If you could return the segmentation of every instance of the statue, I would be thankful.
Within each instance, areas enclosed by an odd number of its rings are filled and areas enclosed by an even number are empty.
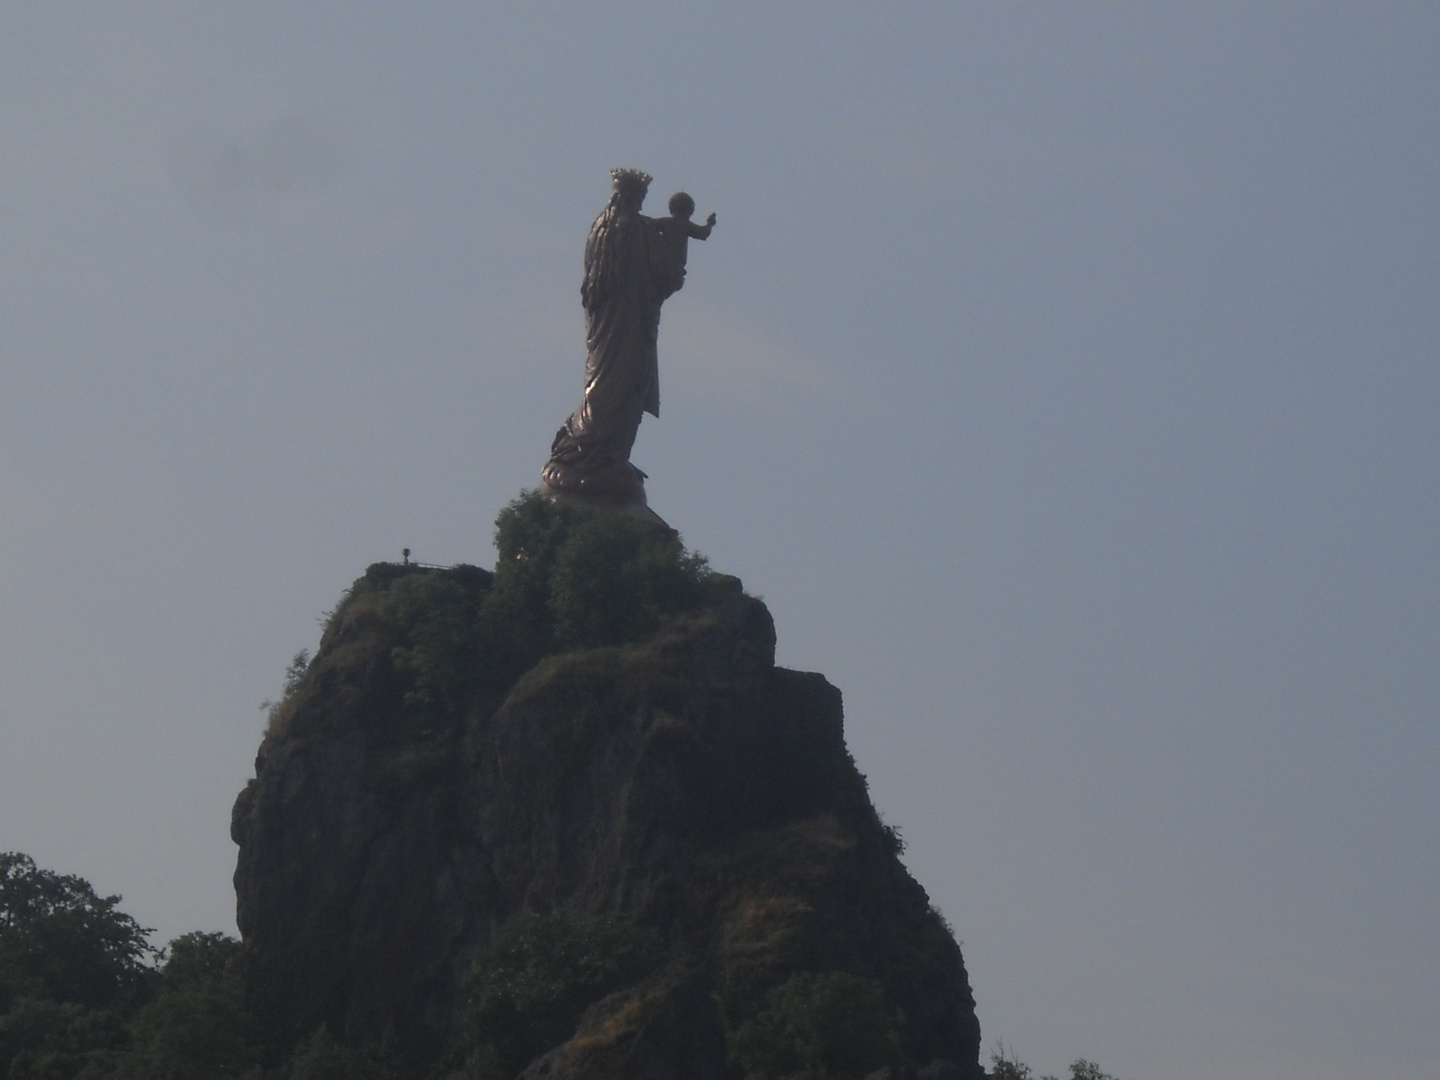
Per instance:
[[[542,476],[541,491],[546,497],[621,510],[659,522],[646,507],[643,472],[630,463],[629,456],[644,412],[659,416],[657,340],[661,304],[683,286],[689,239],[707,239],[716,221],[712,213],[703,226],[690,221],[695,201],[682,191],[670,199],[671,217],[655,219],[640,213],[652,177],[635,169],[612,169],[613,189],[608,203],[593,225],[586,242],[581,297],[586,316],[587,344],[584,395],[580,406],[557,432]]]

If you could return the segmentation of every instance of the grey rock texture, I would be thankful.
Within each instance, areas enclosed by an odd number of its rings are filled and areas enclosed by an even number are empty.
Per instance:
[[[417,1061],[415,1075],[444,1073],[435,1051],[466,1024],[467,995],[494,933],[521,912],[623,915],[660,943],[664,957],[643,978],[589,1003],[568,1039],[543,1049],[523,1070],[525,1078],[716,1078],[739,1075],[725,1048],[742,1012],[796,972],[842,971],[882,985],[903,1060],[912,1068],[950,1062],[941,1076],[980,1077],[978,1023],[959,947],[919,884],[908,875],[844,745],[840,693],[821,676],[776,668],[771,614],[732,578],[711,577],[702,606],[668,618],[648,640],[548,655],[516,675],[486,661],[495,650],[470,630],[493,585],[490,574],[472,567],[443,571],[381,564],[357,582],[331,620],[305,676],[276,710],[250,782],[235,804],[231,831],[240,849],[235,881],[252,1004],[290,1039],[323,1022],[352,1043],[382,1044],[395,1060]]]

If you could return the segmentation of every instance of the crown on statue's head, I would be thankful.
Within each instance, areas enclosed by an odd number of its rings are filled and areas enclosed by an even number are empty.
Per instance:
[[[650,174],[640,170],[631,168],[617,168],[610,171],[615,189],[619,191],[628,191],[644,194],[653,178]]]

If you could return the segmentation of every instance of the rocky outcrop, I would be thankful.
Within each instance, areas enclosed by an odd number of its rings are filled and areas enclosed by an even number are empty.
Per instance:
[[[822,677],[774,666],[774,626],[763,603],[743,594],[734,578],[710,577],[692,609],[668,616],[645,640],[548,654],[517,675],[485,660],[502,647],[478,631],[495,580],[475,567],[440,571],[378,564],[357,582],[328,625],[317,655],[272,719],[252,780],[235,804],[232,831],[240,850],[235,882],[252,1002],[287,1039],[323,1023],[354,1044],[378,1044],[418,1075],[562,1077],[728,1077],[772,1042],[809,1001],[860,1001],[873,987],[883,1065],[953,1062],[959,1076],[979,1077],[979,1031],[961,954],[950,932],[899,860],[897,838],[879,820],[844,745],[840,693]],[[548,1028],[521,1015],[541,998],[494,974],[564,950],[524,945],[497,952],[529,917],[580,928],[631,926],[644,958],[548,1000]],[[530,1045],[486,1043],[486,1011],[504,1008],[519,1018],[494,1030],[533,1032]]]

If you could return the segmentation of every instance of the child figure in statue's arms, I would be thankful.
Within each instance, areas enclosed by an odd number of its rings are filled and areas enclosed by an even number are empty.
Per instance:
[[[703,226],[690,221],[696,207],[693,198],[683,191],[672,196],[668,203],[671,216],[653,220],[665,242],[669,245],[681,271],[682,277],[688,253],[688,238],[703,240],[707,239],[716,223],[716,215],[711,212]]]

